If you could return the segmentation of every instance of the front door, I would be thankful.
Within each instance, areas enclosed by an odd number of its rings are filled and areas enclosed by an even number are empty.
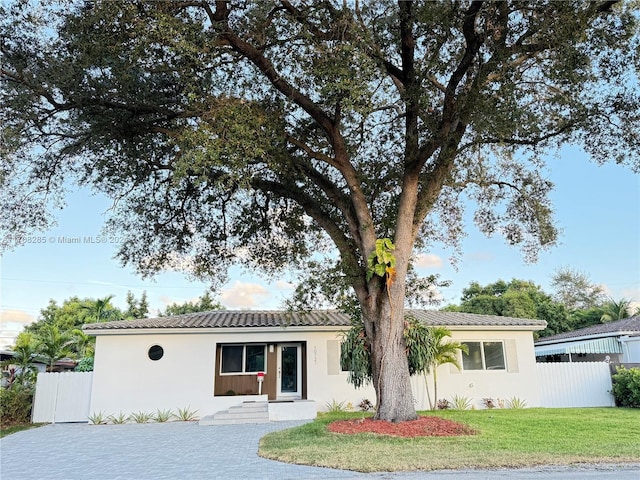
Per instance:
[[[278,346],[278,359],[277,399],[298,399],[302,398],[302,379],[301,356],[301,344],[282,344]]]

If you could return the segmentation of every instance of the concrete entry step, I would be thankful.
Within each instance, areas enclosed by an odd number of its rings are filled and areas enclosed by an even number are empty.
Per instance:
[[[199,422],[199,425],[217,425],[230,424],[269,423],[268,402],[243,402],[242,404],[230,407],[228,410],[220,411],[213,415],[202,417]]]

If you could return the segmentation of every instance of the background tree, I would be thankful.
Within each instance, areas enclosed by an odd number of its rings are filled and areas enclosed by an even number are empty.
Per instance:
[[[83,307],[86,312],[84,319],[87,323],[96,323],[117,320],[119,320],[123,318],[122,312],[111,304],[111,301],[116,295],[109,295],[105,297],[86,301]]]
[[[613,161],[638,167],[637,17],[630,2],[434,2],[426,1],[316,2],[134,1],[13,2],[1,9],[3,166],[0,172],[0,242],[8,249],[18,244],[22,233],[45,228],[72,180],[108,195],[115,200],[108,226],[125,237],[117,258],[147,275],[187,260],[193,276],[212,281],[223,280],[226,267],[237,261],[274,275],[301,266],[313,254],[327,254],[311,274],[337,285],[348,284],[360,305],[365,333],[371,346],[372,372],[380,419],[399,421],[415,418],[403,330],[407,275],[413,254],[439,241],[458,249],[463,226],[463,201],[476,202],[475,223],[487,235],[500,234],[532,260],[539,248],[553,245],[557,235],[548,194],[553,185],[544,175],[544,153],[567,142],[578,143],[598,162]],[[369,258],[384,237],[393,241],[393,264],[380,275],[368,275]]]
[[[509,316],[519,318],[542,318],[542,312],[547,305],[555,303],[552,297],[543,291],[541,287],[532,282],[518,279],[513,279],[508,283],[502,280],[483,286],[476,282],[472,282],[469,287],[463,288],[460,306],[448,306],[448,310],[490,315]]]
[[[37,321],[25,327],[25,331],[37,334],[40,328],[46,324],[51,325],[55,325],[60,329],[64,331],[80,327],[86,322],[87,310],[87,306],[91,300],[87,299],[82,300],[75,296],[65,300],[59,305],[55,300],[51,299],[46,307],[41,309]]]
[[[521,318],[539,319],[547,321],[548,327],[541,332],[537,332],[539,336],[548,336],[574,329],[574,321],[570,313],[563,304],[556,301],[539,286],[532,282],[518,279],[513,279],[508,283],[502,280],[483,286],[476,282],[472,282],[468,288],[463,289],[460,305],[448,305],[443,310]]]
[[[216,310],[225,310],[224,306],[218,302],[214,302],[209,293],[210,292],[205,292],[197,301],[191,302],[188,301],[181,304],[175,303],[167,306],[164,311],[159,313],[160,316],[167,316],[209,311]]]
[[[123,318],[123,313],[111,304],[111,300],[115,295],[109,295],[101,299],[93,299],[89,298],[81,299],[75,296],[64,300],[60,306],[55,300],[51,299],[46,307],[40,310],[40,314],[37,321],[24,327],[24,332],[32,335],[35,342],[39,340],[47,342],[51,334],[51,327],[55,327],[60,334],[65,337],[67,343],[66,348],[66,354],[72,358],[81,359],[87,356],[93,356],[95,341],[95,337],[87,337],[80,328],[86,323],[93,323],[99,318],[105,320],[115,320]],[[132,301],[142,312],[142,307],[147,303],[144,294],[139,303],[132,297]]]
[[[86,323],[90,323],[98,321],[117,320],[125,318],[125,313],[113,305],[111,301],[116,295],[108,295],[102,299],[82,298],[75,296],[64,300],[61,305],[51,298],[47,307],[41,309],[37,321],[25,327],[25,331],[37,334],[43,325],[55,325],[62,331],[68,331],[81,327]],[[127,314],[145,315],[148,308],[146,297],[144,293],[142,297],[138,302],[132,294],[128,299],[128,307]]]
[[[587,310],[596,307],[601,306],[606,300],[604,288],[600,285],[594,284],[586,273],[567,267],[562,267],[555,272],[552,277],[551,286],[554,292],[553,295],[557,301],[565,305],[566,308],[572,310]]]
[[[567,297],[573,306],[595,305],[588,308],[570,308],[554,298],[560,298],[558,294],[552,296],[542,290],[540,286],[528,281],[513,279],[508,283],[502,280],[483,286],[474,281],[463,291],[460,305],[447,305],[443,310],[521,318],[541,319],[547,321],[547,328],[537,333],[540,337],[544,337],[575,330],[598,324],[630,317],[637,312],[632,312],[631,302],[625,299],[617,301],[611,299],[607,302],[594,304],[600,299],[599,287],[594,287],[589,294],[569,293]],[[556,272],[554,279],[563,278],[573,285],[568,290],[579,284],[589,287],[584,283],[571,280],[576,278],[580,279],[582,274],[575,276],[570,272],[565,276],[559,277]]]
[[[127,308],[122,314],[124,319],[132,319],[145,318],[149,312],[149,306],[146,291],[143,291],[140,300],[137,300],[132,292],[128,291],[126,296]]]

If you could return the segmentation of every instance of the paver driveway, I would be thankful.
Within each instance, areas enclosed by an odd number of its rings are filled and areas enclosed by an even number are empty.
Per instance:
[[[257,456],[259,438],[268,432],[297,425],[304,422],[277,422],[253,425],[203,426],[191,422],[174,422],[159,424],[136,424],[93,426],[84,424],[55,424],[16,433],[0,440],[1,457],[0,478],[4,480],[94,480],[221,479],[231,480],[242,479],[352,479],[375,478],[380,479],[479,480],[502,479],[560,479],[564,480],[593,479],[637,480],[640,476],[640,465],[619,467],[611,466],[585,467],[574,469],[548,467],[535,469],[515,470],[422,472],[362,474],[357,472],[293,465],[263,459]]]

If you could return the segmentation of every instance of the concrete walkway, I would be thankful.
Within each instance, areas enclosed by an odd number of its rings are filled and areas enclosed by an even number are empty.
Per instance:
[[[227,480],[246,479],[362,479],[366,478],[387,479],[471,480],[514,479],[580,480],[585,479],[637,480],[640,476],[640,464],[629,466],[589,466],[578,468],[562,468],[548,467],[518,470],[414,472],[365,474],[349,471],[293,465],[267,460],[257,456],[259,438],[269,432],[298,425],[305,422],[274,422],[266,424],[199,426],[193,422],[172,422],[161,424],[135,424],[95,426],[83,424],[55,424],[16,433],[0,440],[0,479],[5,480],[91,480],[223,479]]]

